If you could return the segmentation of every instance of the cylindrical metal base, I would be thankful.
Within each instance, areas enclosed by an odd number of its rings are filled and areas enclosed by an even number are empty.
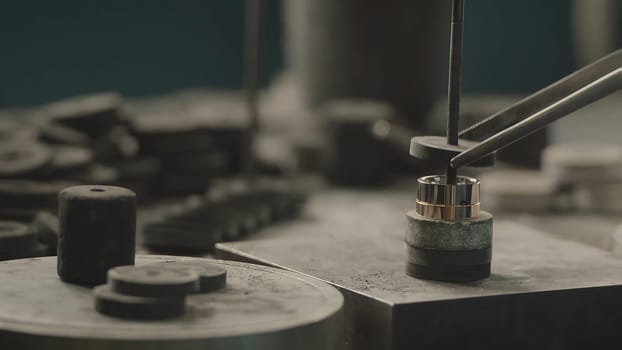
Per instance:
[[[105,283],[107,271],[115,266],[134,265],[135,245],[136,205],[136,195],[131,190],[114,186],[87,185],[69,187],[59,193],[59,220],[58,261],[57,267],[58,275],[63,281],[81,285],[95,285]]]
[[[408,246],[408,258],[407,273],[415,278],[452,282],[460,282],[478,280],[490,276],[490,263],[492,255],[492,238],[493,218],[491,214],[484,211],[480,211],[480,216],[473,219],[458,221],[446,221],[427,218],[411,210],[407,215],[408,226],[407,224],[406,242]]]
[[[320,349],[335,350],[342,348],[343,298],[339,291],[328,284],[306,276],[270,267],[226,261],[165,256],[139,255],[136,259],[136,265],[174,263],[212,264],[226,270],[228,278],[225,288],[205,294],[201,293],[186,296],[186,309],[184,315],[165,320],[154,321],[126,320],[100,314],[95,309],[93,291],[89,288],[63,283],[55,274],[56,259],[52,257],[8,261],[0,264],[0,275],[3,279],[0,285],[0,349],[51,350],[111,349],[154,350],[244,350],[248,349],[267,350],[283,350],[287,349],[314,350]]]

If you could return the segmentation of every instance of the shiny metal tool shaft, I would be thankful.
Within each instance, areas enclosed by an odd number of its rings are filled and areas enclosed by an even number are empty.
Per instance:
[[[451,145],[458,145],[461,90],[461,72],[462,58],[463,36],[464,0],[453,0],[453,6],[451,24],[450,55],[448,90],[448,109],[447,132],[447,143]],[[456,181],[457,175],[457,169],[448,165],[447,170],[447,182],[453,185]]]

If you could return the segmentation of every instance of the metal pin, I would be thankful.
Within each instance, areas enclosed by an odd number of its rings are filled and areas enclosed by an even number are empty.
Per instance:
[[[448,110],[447,133],[447,143],[451,145],[458,145],[461,90],[461,65],[462,57],[463,35],[464,0],[453,0],[453,6],[451,24],[450,55],[448,90]],[[447,183],[455,184],[457,176],[457,169],[448,164],[447,171]]]

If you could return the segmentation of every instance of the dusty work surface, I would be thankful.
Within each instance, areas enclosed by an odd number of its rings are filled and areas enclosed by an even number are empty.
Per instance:
[[[615,311],[622,309],[622,261],[611,253],[606,232],[614,226],[615,218],[599,220],[585,216],[588,224],[572,226],[566,222],[585,222],[579,216],[564,220],[563,216],[535,217],[496,217],[494,226],[492,276],[486,280],[457,284],[419,280],[405,274],[406,252],[404,237],[406,211],[414,207],[414,194],[410,185],[383,191],[357,191],[337,190],[321,192],[311,198],[305,214],[301,219],[266,229],[253,240],[218,244],[216,253],[219,257],[261,263],[303,273],[333,284],[345,294],[346,349],[411,349],[414,345],[439,349],[472,348],[484,349],[567,348],[583,341],[593,346],[595,338],[613,340],[622,324],[622,313]]]
[[[115,318],[100,314],[94,309],[94,298],[91,289],[61,282],[56,273],[56,257],[46,257],[0,262],[0,348],[29,349],[207,349],[246,349],[245,344],[255,344],[256,349],[289,349],[289,344],[299,344],[295,347],[313,350],[320,348],[335,349],[341,336],[340,328],[342,297],[338,291],[325,283],[286,271],[256,265],[210,260],[205,261],[227,269],[227,285],[225,289],[205,294],[195,294],[187,297],[186,313],[182,316],[166,320],[152,321],[138,321]],[[137,264],[182,260],[187,258],[160,256],[137,256]]]
[[[315,195],[309,204],[307,212],[302,219],[268,229],[253,240],[218,244],[218,251],[230,253],[313,276],[347,289],[392,303],[405,303],[491,295],[588,287],[622,284],[622,261],[605,251],[554,235],[537,231],[516,219],[496,218],[494,226],[492,276],[488,279],[474,283],[457,284],[417,280],[405,274],[406,248],[404,241],[405,211],[414,206],[413,194],[401,190],[392,193],[334,191]]]

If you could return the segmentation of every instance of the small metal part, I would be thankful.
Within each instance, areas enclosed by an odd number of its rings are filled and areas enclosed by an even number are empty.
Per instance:
[[[477,144],[476,142],[460,139],[458,145],[449,145],[444,137],[436,136],[418,136],[412,138],[410,146],[410,154],[414,157],[418,159],[432,163],[443,164],[448,164],[451,159],[461,153]],[[485,167],[494,165],[495,157],[494,153],[470,165],[472,166]]]
[[[166,319],[178,316],[183,315],[185,311],[185,296],[149,297],[133,296],[118,293],[112,290],[111,286],[106,284],[96,287],[93,291],[95,302],[95,309],[99,312],[106,315],[127,319],[136,320],[155,320]]]
[[[127,266],[121,266],[113,268],[108,271],[108,283],[113,291],[119,293],[127,295],[153,297],[176,296],[182,296],[200,291],[199,290],[199,274],[190,268],[183,269],[179,268],[168,269],[166,265],[149,265],[135,266],[131,265]]]
[[[134,264],[135,244],[136,204],[136,195],[131,191],[124,188],[113,186],[85,185],[66,188],[59,195],[59,217],[60,223],[58,247],[58,274],[63,281],[79,284],[90,285],[105,283],[107,270],[116,266],[130,265]]]
[[[224,288],[226,285],[227,270],[217,265],[211,264],[201,261],[187,260],[189,261],[166,261],[154,265],[163,265],[168,269],[183,269],[181,270],[189,269],[197,273],[200,279],[200,284],[199,293],[207,293]]]
[[[480,201],[479,197],[480,187],[479,181],[473,178],[461,176],[456,178],[455,184],[448,184],[446,176],[427,176],[418,179],[418,185],[416,205],[416,212],[425,217],[442,220],[456,221],[478,217],[480,210]]]

